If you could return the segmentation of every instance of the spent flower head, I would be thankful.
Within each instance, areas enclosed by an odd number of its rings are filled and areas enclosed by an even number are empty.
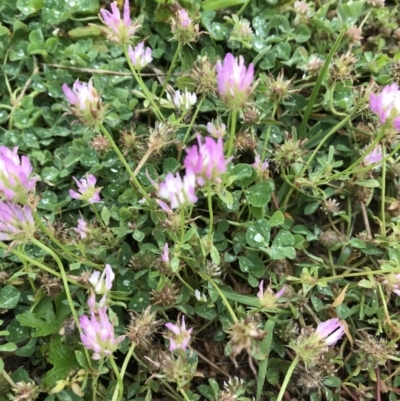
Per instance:
[[[93,85],[92,79],[90,79],[88,83],[82,83],[76,80],[72,86],[72,90],[66,83],[61,86],[67,101],[71,104],[70,113],[76,116],[84,124],[90,126],[95,126],[102,122],[104,118],[106,110],[102,104],[100,97]]]
[[[16,203],[21,203],[25,204],[27,202],[28,194],[34,192],[37,178],[32,178],[31,176],[33,169],[29,159],[25,156],[18,157],[18,147],[14,147],[12,150],[5,146],[0,146],[0,197],[8,201]]]
[[[230,109],[235,110],[239,109],[244,106],[246,102],[252,93],[254,88],[252,86],[254,75],[254,67],[252,63],[246,68],[243,57],[235,58],[231,53],[227,53],[222,63],[219,59],[216,65],[218,88],[219,95]]]
[[[111,11],[104,9],[100,9],[100,13],[99,17],[102,22],[105,26],[101,29],[105,34],[108,40],[122,44],[129,43],[130,39],[134,36],[137,30],[141,25],[137,23],[132,23],[130,15],[130,9],[129,0],[125,0],[124,4],[123,17],[121,17],[121,13],[116,2],[110,3]]]
[[[140,42],[133,50],[129,44],[128,50],[128,54],[134,67],[138,70],[140,70],[148,65],[153,60],[152,55],[152,49],[149,47],[144,48],[144,42]]]
[[[175,209],[181,206],[190,204],[194,204],[198,199],[195,193],[196,181],[196,176],[192,170],[186,170],[186,173],[183,178],[179,174],[173,175],[172,173],[168,173],[166,177],[164,182],[160,183],[158,193],[159,196],[169,201],[171,209]]]
[[[385,86],[379,94],[370,93],[370,107],[373,112],[378,116],[381,124],[385,124],[387,122],[393,126],[396,131],[400,131],[400,91],[398,86],[395,82],[393,84]]]
[[[210,137],[205,137],[203,143],[201,136],[197,134],[198,145],[194,145],[186,151],[187,154],[184,160],[184,165],[187,170],[192,170],[196,176],[198,185],[203,186],[207,184],[219,184],[221,180],[220,176],[226,172],[226,166],[229,160],[225,159],[222,138],[216,140]]]
[[[97,180],[95,176],[91,174],[86,174],[86,178],[82,178],[78,181],[75,177],[73,177],[78,187],[78,192],[71,189],[69,192],[70,196],[74,199],[78,199],[86,202],[90,204],[97,203],[101,202],[99,194],[102,188],[95,188],[95,183],[96,185]]]
[[[108,293],[112,289],[112,285],[115,275],[110,265],[106,264],[104,269],[102,273],[98,271],[93,272],[89,279],[90,284],[92,285],[96,294],[104,295]]]
[[[174,39],[182,45],[197,41],[199,34],[199,25],[193,23],[193,21],[186,10],[181,8],[176,12],[174,17],[171,20],[171,30],[173,34]]]
[[[182,321],[181,325],[177,325],[172,323],[166,323],[165,326],[173,333],[166,336],[169,340],[170,345],[169,347],[169,351],[174,351],[178,349],[186,350],[188,346],[190,341],[193,328],[187,329],[185,322],[185,318],[186,317],[182,316]]]
[[[223,137],[225,135],[226,131],[226,125],[217,121],[213,121],[215,122],[211,122],[207,123],[207,132],[212,136],[218,139]]]
[[[82,328],[82,332],[80,334],[81,341],[85,348],[94,351],[92,359],[97,360],[103,357],[110,357],[125,337],[124,335],[115,338],[114,330],[114,326],[110,320],[107,311],[107,307],[102,306],[98,307],[93,304],[93,297],[90,303],[88,301],[91,318],[85,315],[80,317],[80,324]]]
[[[388,292],[392,292],[399,296],[400,296],[400,274],[396,274],[390,273],[392,274],[387,274],[383,280],[382,281],[382,285],[383,283],[388,291]]]
[[[0,202],[0,241],[12,241],[15,243],[24,243],[29,241],[34,236],[35,230],[35,224],[31,208],[28,206],[19,206],[19,205],[6,202]]]

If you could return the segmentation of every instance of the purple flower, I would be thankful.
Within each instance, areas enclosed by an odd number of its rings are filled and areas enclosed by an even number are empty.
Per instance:
[[[261,159],[259,155],[258,154],[255,158],[255,162],[252,165],[255,169],[261,172],[263,172],[268,169],[269,165],[269,163],[267,159],[263,162],[261,162]]]
[[[71,189],[69,192],[70,196],[75,199],[79,199],[83,201],[90,203],[88,204],[99,203],[100,199],[99,193],[102,188],[94,188],[97,180],[95,176],[87,173],[86,178],[82,178],[78,181],[74,176],[73,178],[77,184],[79,193]]]
[[[81,240],[82,239],[86,238],[88,233],[90,232],[88,228],[88,225],[86,221],[82,218],[81,218],[79,219],[78,220],[78,226],[75,228],[72,229],[80,236]]]
[[[123,17],[121,20],[121,14],[117,2],[111,3],[111,12],[104,9],[100,9],[100,19],[107,27],[102,29],[105,33],[108,40],[123,44],[128,43],[131,37],[133,37],[140,25],[136,23],[132,24],[132,21],[130,15],[130,9],[129,0],[125,0],[124,5]]]
[[[180,90],[176,90],[173,100],[169,94],[167,94],[167,96],[170,101],[172,100],[176,108],[180,109],[183,111],[187,111],[196,103],[197,99],[197,97],[195,93],[191,93],[187,91],[187,89],[186,88],[184,93],[183,91],[182,94]]]
[[[67,100],[72,106],[72,114],[76,115],[83,123],[90,126],[102,121],[104,116],[104,109],[101,103],[100,97],[93,85],[92,79],[90,79],[88,83],[82,83],[77,80],[73,83],[72,89],[66,84],[62,84],[62,89]]]
[[[185,9],[181,9],[177,11],[176,16],[179,23],[182,27],[186,28],[192,24],[192,21],[188,13]]]
[[[96,294],[106,294],[112,289],[112,285],[115,275],[110,265],[106,264],[104,269],[100,276],[100,271],[94,271],[89,279],[90,284],[92,285]]]
[[[181,326],[176,325],[171,323],[166,323],[165,325],[174,335],[168,338],[170,343],[169,350],[171,352],[178,349],[186,350],[190,340],[193,327],[188,330],[186,329],[185,320],[184,316],[182,316],[182,322]]]
[[[29,241],[33,236],[35,232],[35,224],[31,208],[28,206],[19,206],[19,205],[6,202],[0,202],[0,241],[12,241],[16,243],[23,243]]]
[[[161,256],[162,261],[167,264],[168,264],[170,260],[169,257],[169,247],[167,242],[164,246],[162,255]]]
[[[196,176],[198,184],[203,187],[208,182],[220,183],[220,175],[226,172],[226,166],[230,159],[226,160],[224,155],[223,146],[223,142],[221,138],[216,141],[216,140],[210,137],[206,137],[203,144],[200,135],[197,135],[198,145],[193,145],[190,149],[186,150],[187,155],[184,160],[184,165],[187,170],[193,171]]]
[[[128,53],[134,67],[139,70],[143,68],[149,64],[152,60],[152,51],[150,47],[144,47],[144,42],[141,42],[136,46],[134,50],[133,50],[131,46],[129,45],[128,49]]]
[[[250,63],[248,69],[244,64],[244,60],[242,56],[235,58],[231,53],[227,53],[222,64],[219,60],[216,65],[218,89],[220,96],[231,109],[239,109],[244,105],[253,90],[252,85],[254,74],[254,67],[252,63]]]
[[[381,124],[383,124],[389,119],[397,131],[400,131],[400,91],[398,86],[395,82],[393,84],[385,86],[381,92],[377,95],[371,92],[370,99],[370,107],[373,112],[378,115]]]
[[[220,124],[216,125],[210,122],[207,125],[207,130],[209,134],[217,138],[221,138],[225,135],[226,129],[226,125],[222,123],[223,124]]]
[[[160,183],[159,188],[158,195],[163,198],[168,200],[172,209],[174,209],[184,205],[190,204],[194,204],[198,199],[195,193],[196,177],[192,170],[187,170],[185,175],[182,179],[178,172],[175,176],[171,173],[167,174],[164,182]]]
[[[272,309],[276,307],[276,304],[279,298],[283,295],[285,291],[285,287],[282,287],[275,295],[273,292],[271,288],[267,287],[265,291],[264,290],[264,282],[265,281],[261,280],[259,286],[259,292],[257,293],[257,297],[258,297],[263,308],[268,309]]]
[[[179,9],[175,14],[174,18],[171,19],[171,30],[174,36],[174,39],[181,43],[182,46],[186,44],[197,40],[199,33],[199,26],[194,24],[188,13],[185,9]]]
[[[382,147],[383,146],[379,144],[373,148],[365,157],[362,162],[365,166],[381,162],[383,157]],[[381,166],[380,165],[379,163],[376,167],[377,167]]]
[[[90,306],[90,319],[88,316],[84,315],[79,318],[82,329],[80,336],[83,345],[89,350],[95,351],[91,359],[97,360],[103,357],[107,357],[111,356],[121,342],[124,340],[125,336],[115,337],[114,330],[114,326],[111,322],[107,314],[107,307],[100,307],[96,308],[91,301]]]
[[[319,324],[314,334],[322,340],[324,340],[326,345],[330,346],[335,345],[338,340],[341,339],[344,333],[344,325],[340,322],[338,318],[333,318]]]
[[[18,157],[18,147],[14,147],[12,150],[4,146],[0,146],[0,196],[6,200],[16,203],[26,203],[29,192],[34,192],[37,178],[30,178],[33,169],[28,157],[24,156]]]

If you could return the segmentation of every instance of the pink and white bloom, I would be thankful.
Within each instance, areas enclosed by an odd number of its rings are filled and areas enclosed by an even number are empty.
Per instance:
[[[186,350],[189,344],[191,337],[191,333],[194,328],[186,329],[185,320],[184,316],[182,316],[182,323],[180,326],[170,323],[166,323],[165,326],[174,334],[170,337],[168,337],[170,344],[169,351],[174,351],[177,349]]]
[[[167,242],[164,246],[163,251],[161,257],[162,261],[167,264],[168,264],[170,260],[169,255],[169,247]]]
[[[61,86],[67,101],[73,106],[71,108],[72,114],[76,115],[83,123],[89,126],[95,125],[103,120],[105,111],[102,105],[100,97],[93,85],[92,79],[90,79],[88,83],[82,82],[82,83],[76,80],[72,86],[72,90],[66,83]]]
[[[230,159],[225,159],[222,138],[216,140],[210,137],[206,137],[203,143],[201,136],[197,134],[198,145],[194,145],[186,151],[187,154],[184,160],[184,165],[187,170],[192,170],[196,176],[197,182],[200,186],[204,186],[207,183],[220,183],[221,181],[220,176],[226,172],[226,166]]]
[[[149,64],[153,60],[152,55],[152,51],[150,47],[144,47],[144,42],[140,42],[134,49],[129,45],[128,49],[128,53],[134,67],[139,70],[143,68]]]
[[[86,178],[82,178],[78,181],[74,176],[73,178],[77,184],[79,193],[71,189],[69,192],[70,196],[74,199],[79,199],[86,202],[90,204],[97,203],[101,202],[99,194],[102,188],[95,188],[95,183],[96,185],[97,180],[95,176],[87,173]]]
[[[252,86],[254,75],[254,66],[251,62],[247,69],[244,64],[244,60],[242,56],[236,58],[229,52],[225,57],[223,63],[219,60],[216,65],[218,87],[218,91],[221,97],[230,109],[239,109],[244,105],[251,94],[253,90]]]
[[[179,9],[171,20],[171,30],[174,36],[174,39],[181,43],[181,46],[191,42],[196,41],[199,35],[199,26],[196,24],[194,24],[188,13],[185,9]]]
[[[91,304],[90,309],[90,319],[88,316],[84,315],[79,318],[82,329],[82,333],[79,334],[83,345],[89,350],[95,351],[94,352],[91,359],[98,360],[103,357],[109,357],[115,352],[119,345],[124,340],[125,335],[115,337],[114,331],[114,327],[109,318],[107,312],[107,307],[99,307],[97,308]]]
[[[394,128],[398,131],[400,131],[400,91],[398,86],[395,82],[393,84],[385,86],[381,92],[377,95],[371,92],[370,99],[370,108],[379,118],[380,123],[383,124],[388,120],[390,121]]]
[[[20,206],[16,204],[5,202],[0,202],[0,241],[12,241],[16,243],[23,243],[29,241],[34,236],[35,230],[35,224],[31,208],[28,206]]]
[[[366,155],[362,162],[365,166],[377,163],[380,163],[375,167],[379,167],[383,157],[383,152],[382,145],[378,144]]]
[[[115,277],[112,267],[108,264],[106,264],[104,269],[102,273],[98,271],[93,272],[89,279],[90,284],[92,285],[96,294],[104,295],[108,293],[112,288],[113,281]]]
[[[221,124],[208,122],[210,123],[207,124],[207,129],[208,133],[214,137],[218,138],[222,138],[225,135],[226,131],[226,125],[222,123]]]
[[[385,279],[382,282],[385,286],[388,291],[391,292],[395,293],[396,295],[400,296],[400,274],[392,274],[394,273],[385,275]]]
[[[264,291],[264,282],[265,281],[261,280],[259,286],[259,290],[257,294],[257,296],[263,308],[268,309],[272,309],[276,307],[277,302],[280,297],[282,297],[285,291],[285,287],[282,287],[275,295],[274,293],[270,287],[267,287]]]
[[[255,161],[252,165],[255,169],[261,172],[263,172],[268,169],[269,165],[269,163],[267,159],[263,162],[261,160],[260,156],[256,154]]]
[[[125,0],[124,5],[123,16],[121,19],[121,13],[116,2],[111,3],[111,12],[104,9],[100,9],[100,19],[106,27],[102,29],[105,33],[108,40],[123,44],[128,43],[132,37],[133,37],[140,25],[136,23],[132,23],[130,15],[130,9],[129,0]]]
[[[314,334],[322,340],[324,340],[325,344],[329,346],[336,345],[337,341],[341,339],[345,333],[343,324],[339,320],[338,318],[334,318],[328,320],[324,322],[319,323],[316,330]]]
[[[187,89],[186,88],[184,93],[179,90],[176,91],[173,100],[171,98],[169,94],[167,94],[167,96],[170,101],[172,100],[176,108],[180,109],[183,111],[187,111],[196,103],[197,99],[197,97],[195,93],[191,93],[187,91]]]
[[[0,146],[0,198],[16,203],[26,203],[27,201],[28,194],[34,192],[37,178],[32,178],[31,176],[33,169],[28,157],[24,156],[18,157],[18,147],[14,147],[12,150],[5,146]]]
[[[87,222],[82,218],[81,218],[79,219],[78,220],[78,224],[76,228],[73,228],[74,232],[78,234],[79,235],[81,239],[85,239],[89,233],[91,231],[89,231]]]
[[[194,204],[198,199],[195,193],[196,181],[196,176],[191,170],[187,170],[183,178],[177,172],[176,176],[171,173],[167,174],[164,182],[160,183],[158,193],[160,197],[168,200],[172,209],[176,209],[180,206],[182,206],[190,204]]]
[[[186,28],[192,24],[192,20],[189,16],[188,12],[184,9],[181,9],[177,11],[176,16],[177,19],[179,24],[183,27]]]

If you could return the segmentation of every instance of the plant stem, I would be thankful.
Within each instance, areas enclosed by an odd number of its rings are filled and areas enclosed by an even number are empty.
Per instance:
[[[48,247],[44,244],[34,238],[29,241],[53,257],[59,268],[64,287],[68,302],[70,308],[76,325],[76,326],[81,334],[82,330],[74,304],[72,298],[69,288],[68,280],[66,274],[64,267],[58,255],[54,252]],[[88,350],[84,347],[85,352],[88,365],[91,369],[91,361],[88,352]]]
[[[112,367],[117,380],[117,387],[119,391],[118,392],[114,392],[112,399],[112,401],[121,401],[121,400],[123,396],[123,389],[124,391],[122,377],[117,366],[113,357],[111,356],[109,359],[110,363]]]
[[[135,348],[136,344],[137,343],[132,342],[130,347],[127,353],[120,371],[121,381],[123,380],[126,370],[128,364],[131,358]],[[117,395],[119,386],[118,385],[114,391],[114,393],[112,399],[115,400]]]
[[[261,162],[263,162],[265,160],[267,148],[273,123],[272,125],[272,122],[268,127],[264,140],[264,142],[261,157]],[[271,116],[273,120],[278,106],[278,104],[276,103],[274,103],[273,111]]]
[[[386,190],[386,161],[383,160],[382,163],[381,185],[381,233],[383,237],[386,237],[386,219],[385,215],[386,209],[385,204],[386,198],[385,200]],[[385,157],[386,149],[384,143],[382,146],[382,159],[386,158]]]
[[[134,174],[132,170],[124,157],[117,146],[111,135],[105,127],[101,124],[100,123],[100,128],[101,132],[105,135],[119,159],[124,166],[130,176],[131,179],[133,183],[146,200],[150,208],[152,208],[152,204],[148,194],[146,193]]]
[[[141,88],[146,97],[149,101],[152,106],[157,117],[160,121],[164,120],[164,117],[161,112],[159,108],[155,103],[153,98],[153,94],[151,94],[141,77],[137,72],[134,66],[133,65],[128,53],[128,49],[126,44],[123,48],[124,54],[126,59],[133,76]]]
[[[162,97],[165,92],[166,86],[168,85],[174,66],[175,68],[176,61],[181,49],[181,45],[179,42],[172,60],[168,71],[163,85],[161,93],[159,97],[162,98]]]
[[[92,210],[96,216],[96,218],[99,222],[104,230],[106,227],[97,210],[95,205],[92,204],[91,207]]]
[[[220,296],[222,301],[226,307],[231,316],[234,323],[238,323],[238,317],[237,319],[236,315],[227,299],[220,289],[218,285],[209,277],[204,273],[200,271],[198,271],[199,275],[205,280],[211,283],[211,284],[219,295]]]
[[[296,357],[292,362],[288,369],[283,382],[277,399],[275,400],[278,401],[282,401],[283,398],[288,384],[293,372],[299,361],[299,357],[297,355]]]
[[[179,390],[183,397],[185,401],[190,401],[190,400],[187,395],[183,389],[184,388],[180,388]]]
[[[210,185],[208,185],[207,192],[208,203],[209,215],[209,236],[210,242],[212,241],[213,233],[213,222],[214,220],[212,202],[212,191]]]
[[[186,132],[184,137],[182,141],[182,144],[185,145],[187,141],[191,130],[193,126],[199,112],[204,101],[204,96],[202,96],[197,106]],[[178,159],[179,161],[179,158]]]
[[[228,148],[227,157],[230,157],[232,155],[233,149],[234,140],[236,132],[236,124],[237,114],[237,110],[233,109],[231,113],[231,131],[229,139]]]

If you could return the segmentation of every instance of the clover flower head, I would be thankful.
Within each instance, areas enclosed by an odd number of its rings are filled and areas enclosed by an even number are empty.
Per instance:
[[[168,99],[174,103],[175,107],[183,111],[187,111],[196,103],[197,99],[197,97],[195,93],[191,93],[187,91],[187,89],[186,88],[184,93],[179,90],[175,91],[175,94],[172,100],[169,94],[167,94]]]
[[[90,284],[92,285],[96,294],[104,295],[108,293],[112,289],[112,285],[115,275],[110,265],[106,264],[104,269],[102,273],[98,271],[93,272],[89,279]]]
[[[188,13],[185,9],[179,9],[171,20],[171,30],[175,39],[183,45],[191,42],[196,41],[199,35],[199,26],[196,24],[194,24]]]
[[[28,206],[19,206],[19,205],[7,202],[0,202],[0,241],[12,241],[15,243],[24,243],[29,241],[34,236],[35,230],[35,224],[31,208]]]
[[[89,231],[87,222],[82,218],[79,218],[78,220],[78,224],[76,228],[73,228],[74,232],[79,235],[81,239],[85,239],[90,231]]]
[[[189,344],[191,337],[191,333],[194,328],[186,329],[185,319],[182,315],[182,322],[180,326],[172,323],[166,323],[165,325],[173,334],[169,337],[168,335],[169,343],[170,341],[169,351],[174,351],[178,349],[186,350]]]
[[[130,9],[129,0],[125,0],[124,5],[123,16],[121,19],[121,13],[116,2],[111,3],[111,12],[105,9],[100,9],[100,19],[106,27],[102,29],[106,36],[108,40],[122,44],[128,43],[135,34],[137,30],[140,26],[138,23],[132,23],[130,15]]]
[[[263,172],[268,169],[269,165],[269,163],[267,159],[266,160],[262,162],[260,156],[258,155],[255,156],[255,161],[252,165],[255,169],[261,171],[259,172]]]
[[[383,157],[383,152],[382,145],[378,144],[365,156],[362,162],[365,166],[381,162]],[[380,165],[379,163],[376,167],[377,167],[381,166]]]
[[[243,57],[235,58],[231,53],[227,53],[222,63],[219,59],[216,65],[218,88],[219,94],[230,109],[239,109],[244,106],[249,97],[253,91],[252,85],[254,76],[254,66],[251,62],[248,67],[245,66]]]
[[[162,261],[167,264],[170,260],[169,255],[169,247],[167,242],[164,246],[162,255],[161,256]]]
[[[78,187],[78,192],[71,189],[69,192],[70,196],[74,199],[78,199],[90,203],[88,204],[99,203],[100,199],[99,193],[102,188],[95,188],[95,183],[96,185],[97,180],[95,176],[87,173],[86,178],[82,178],[78,181],[75,177],[73,177]]]
[[[226,131],[226,125],[222,123],[221,124],[208,122],[210,123],[207,124],[207,132],[212,136],[217,138],[221,138],[225,135]]]
[[[334,318],[328,320],[324,322],[319,323],[315,332],[315,335],[320,339],[324,341],[326,345],[331,346],[336,344],[338,340],[342,338],[344,334],[344,325],[340,322],[338,318]]]
[[[5,146],[0,146],[0,197],[8,201],[15,203],[26,203],[28,194],[34,192],[37,178],[32,178],[31,176],[33,169],[28,157],[24,156],[18,157],[18,147],[14,147],[12,150]]]
[[[216,140],[210,137],[206,137],[203,143],[201,136],[197,134],[198,145],[194,145],[186,151],[187,154],[184,160],[184,165],[186,169],[193,171],[196,176],[197,182],[200,186],[204,186],[207,183],[215,183],[217,184],[221,182],[220,176],[226,172],[226,166],[230,159],[225,159],[222,138]]]
[[[173,175],[172,173],[168,173],[166,177],[164,182],[160,183],[158,193],[160,197],[168,200],[172,209],[176,209],[180,206],[182,206],[190,204],[194,204],[198,199],[195,193],[196,181],[196,176],[193,171],[187,170],[183,178],[179,174]]]
[[[128,49],[128,53],[134,67],[139,70],[147,66],[153,60],[152,55],[152,49],[149,47],[144,48],[144,42],[140,42],[134,49],[129,45]]]
[[[276,307],[276,304],[279,298],[283,295],[285,291],[285,287],[282,287],[275,295],[271,288],[267,287],[264,291],[264,282],[265,281],[261,280],[259,286],[259,292],[257,293],[257,297],[258,297],[262,306],[266,309],[272,309]]]
[[[384,124],[388,121],[398,131],[400,131],[400,91],[398,86],[395,82],[393,84],[385,86],[379,94],[370,93],[370,108],[379,118],[380,123]]]

